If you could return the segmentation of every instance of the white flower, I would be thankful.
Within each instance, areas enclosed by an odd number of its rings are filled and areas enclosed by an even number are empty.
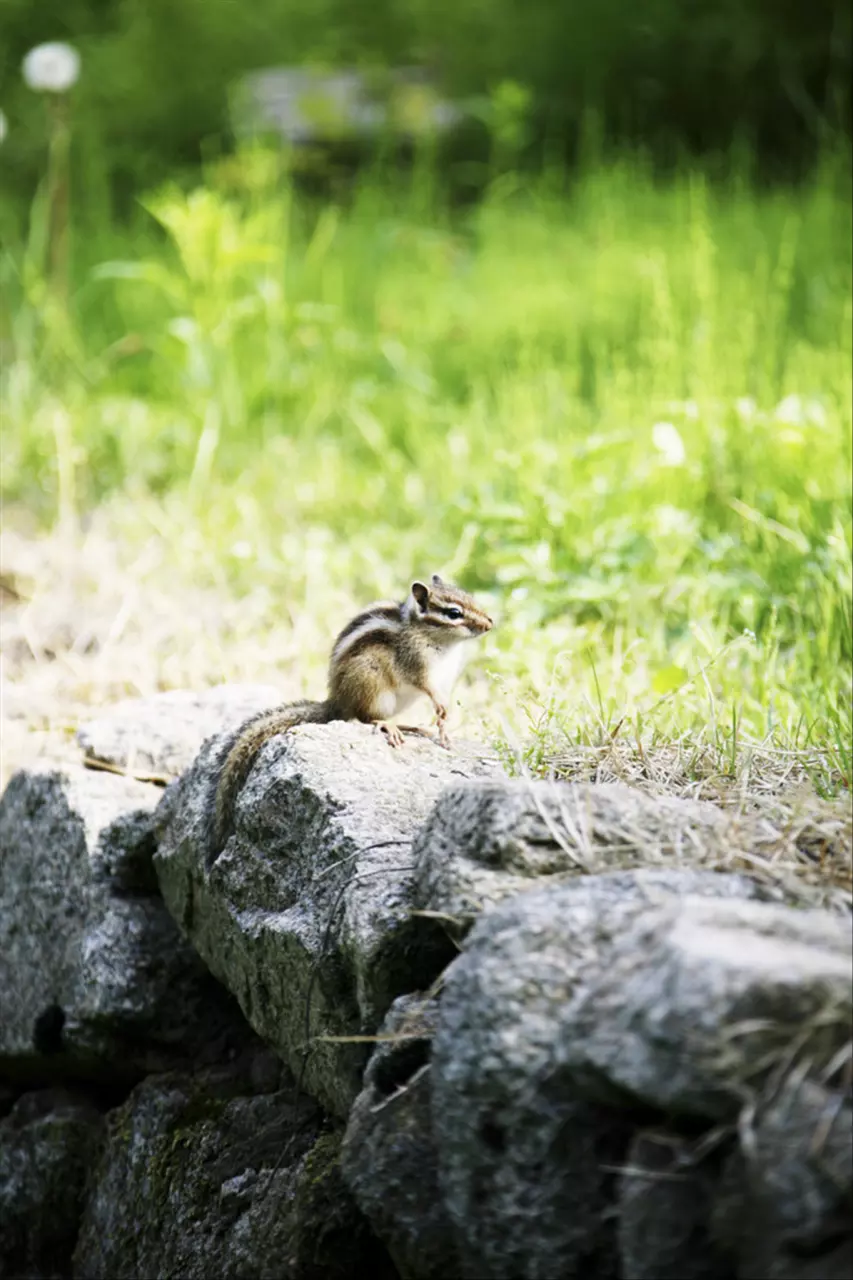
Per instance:
[[[655,424],[652,430],[652,439],[655,446],[661,455],[661,461],[667,466],[681,466],[686,460],[686,451],[681,436],[675,426],[671,423],[662,421]]]
[[[796,394],[788,394],[776,407],[774,415],[778,422],[793,426],[805,426],[806,417],[804,400]]]
[[[77,82],[80,69],[80,58],[78,52],[70,45],[60,42],[49,42],[37,46],[30,50],[25,57],[22,66],[24,80],[31,89],[41,92],[65,93]]]
[[[7,123],[7,119],[4,112],[0,108],[0,145],[3,142],[7,134],[8,128]]]

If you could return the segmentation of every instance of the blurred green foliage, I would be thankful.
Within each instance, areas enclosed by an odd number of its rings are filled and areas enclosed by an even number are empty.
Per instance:
[[[0,0],[0,104],[10,123],[0,157],[1,496],[72,529],[86,513],[109,508],[127,546],[143,545],[152,526],[171,544],[183,572],[252,599],[251,626],[279,633],[283,594],[289,615],[337,618],[356,601],[397,591],[413,571],[441,570],[497,597],[503,617],[486,649],[494,679],[563,732],[608,742],[627,716],[637,739],[711,741],[725,759],[747,735],[796,753],[822,742],[849,785],[851,712],[851,367],[850,0],[639,0],[632,6],[608,0],[378,0],[370,5],[331,0],[39,0]],[[306,62],[330,66],[427,65],[451,93],[471,97],[484,127],[457,158],[477,161],[479,202],[459,208],[447,157],[424,145],[405,167],[378,153],[320,200],[294,181],[283,152],[232,145],[228,133],[228,84],[251,67]],[[20,58],[35,42],[66,38],[80,48],[84,72],[74,93],[70,291],[46,273],[51,238],[45,102],[21,85]],[[799,172],[796,186],[764,181],[776,163]]]
[[[172,528],[175,556],[240,593],[267,591],[270,628],[277,626],[283,589],[291,612],[322,607],[344,589],[357,600],[399,589],[417,565],[499,592],[504,616],[494,639],[494,670],[528,696],[541,696],[557,663],[570,718],[595,684],[595,717],[612,725],[632,707],[639,721],[663,701],[669,735],[721,720],[760,737],[783,728],[791,750],[826,732],[839,744],[849,729],[851,650],[851,195],[845,155],[828,155],[800,188],[757,191],[737,168],[723,184],[694,165],[663,181],[636,155],[530,178],[498,176],[482,204],[465,212],[449,209],[443,184],[425,161],[407,181],[366,172],[347,204],[318,204],[294,192],[278,153],[251,149],[208,166],[205,184],[188,193],[172,184],[146,200],[145,222],[78,243],[70,310],[55,304],[32,248],[3,258],[3,287],[12,317],[0,381],[5,413],[0,472],[5,495],[45,514],[88,511],[112,498],[136,520]]]
[[[490,96],[502,126],[500,86],[508,84],[527,96],[529,127],[517,141],[535,153],[572,154],[585,113],[598,112],[606,138],[641,139],[667,158],[684,149],[726,149],[738,137],[760,157],[791,163],[816,155],[831,129],[850,129],[851,0],[613,0],[406,0],[255,0],[249,5],[227,0],[9,0],[0,0],[0,104],[11,121],[1,172],[5,187],[30,196],[40,169],[44,137],[39,102],[20,85],[20,58],[37,41],[62,38],[75,43],[83,55],[83,74],[76,93],[77,183],[86,186],[90,213],[97,202],[119,201],[198,161],[203,147],[228,145],[228,86],[241,72],[261,66],[310,62],[331,66],[421,64],[431,68],[450,94]]]

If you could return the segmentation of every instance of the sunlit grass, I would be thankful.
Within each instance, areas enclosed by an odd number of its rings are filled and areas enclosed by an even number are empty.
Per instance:
[[[599,166],[570,180],[502,178],[477,210],[451,213],[422,173],[405,192],[369,177],[346,205],[317,207],[293,195],[271,157],[256,153],[211,173],[204,189],[158,193],[135,232],[80,247],[71,316],[57,308],[26,250],[7,254],[2,481],[6,496],[72,528],[99,504],[130,562],[152,538],[169,549],[177,599],[185,581],[241,599],[255,637],[267,637],[257,679],[283,676],[309,694],[322,680],[324,645],[354,606],[402,591],[412,574],[438,569],[487,594],[501,619],[477,665],[489,674],[468,691],[469,718],[515,744],[535,769],[572,744],[598,747],[621,736],[643,749],[677,742],[735,776],[747,752],[790,751],[825,792],[850,783],[851,577],[851,303],[850,196],[843,168],[830,162],[799,190],[756,192],[739,177],[714,186],[697,170],[657,182],[638,159]],[[245,677],[240,626],[228,624],[191,668],[192,681]],[[174,653],[159,666],[161,684],[176,680]]]

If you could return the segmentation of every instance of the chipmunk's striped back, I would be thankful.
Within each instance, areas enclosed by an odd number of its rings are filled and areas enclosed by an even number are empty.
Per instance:
[[[349,652],[363,646],[366,637],[393,637],[399,635],[404,625],[401,605],[393,602],[378,602],[355,616],[340,633],[335,642],[330,660],[333,668]]]

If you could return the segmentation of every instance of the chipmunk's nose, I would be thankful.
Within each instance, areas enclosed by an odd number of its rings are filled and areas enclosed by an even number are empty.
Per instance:
[[[491,630],[494,624],[492,618],[487,615],[483,615],[483,620],[482,629],[485,633]]]

